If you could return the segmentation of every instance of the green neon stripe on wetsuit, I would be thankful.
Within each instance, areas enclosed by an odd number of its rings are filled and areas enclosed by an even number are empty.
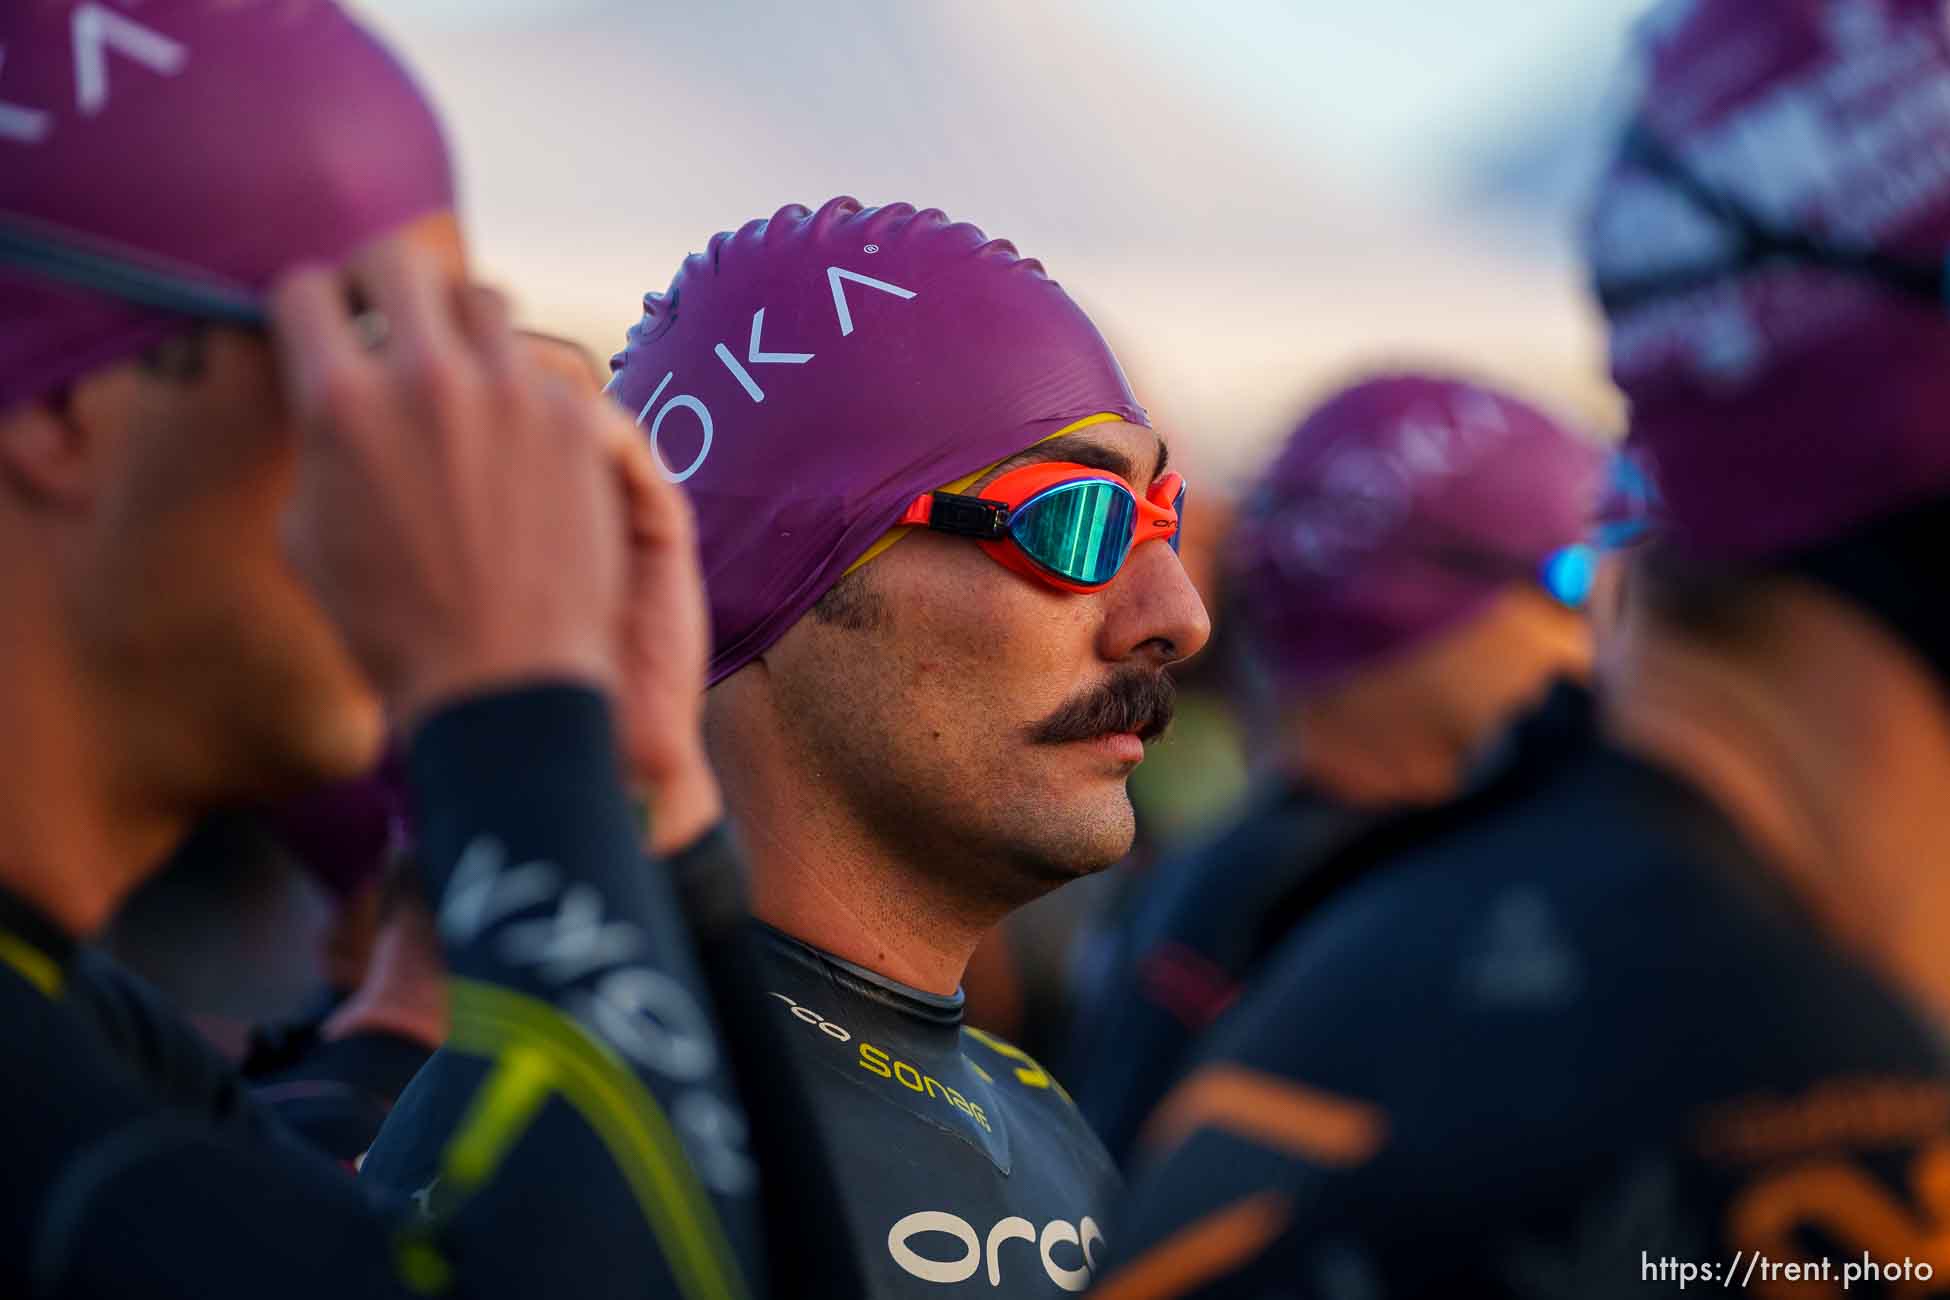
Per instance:
[[[660,1103],[622,1061],[572,1021],[541,1001],[491,985],[460,979],[452,981],[453,1029],[448,1045],[456,1051],[492,1059],[497,1064],[442,1156],[443,1172],[463,1192],[489,1178],[552,1091],[560,1093],[604,1143],[626,1178],[688,1300],[745,1300],[746,1286],[711,1202],[701,1186]]]

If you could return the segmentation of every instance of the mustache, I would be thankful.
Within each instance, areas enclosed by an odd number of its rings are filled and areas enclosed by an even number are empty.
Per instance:
[[[1031,728],[1031,738],[1037,744],[1062,744],[1117,733],[1134,733],[1147,742],[1159,737],[1170,724],[1175,710],[1177,687],[1162,670],[1125,669],[1062,705],[1059,709]]]

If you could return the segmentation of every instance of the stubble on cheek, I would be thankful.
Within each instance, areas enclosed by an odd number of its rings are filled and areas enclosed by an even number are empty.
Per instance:
[[[897,611],[893,626],[873,634],[894,637],[878,657],[881,679],[863,707],[895,710],[888,746],[910,766],[887,783],[916,801],[893,815],[934,815],[938,832],[947,832],[989,863],[982,873],[989,888],[1012,906],[1124,856],[1134,822],[1123,779],[1074,748],[1037,744],[1033,738],[1038,725],[1097,680],[1091,609],[1039,590],[971,549],[940,557],[938,581],[922,591],[901,580],[889,584],[887,595]]]

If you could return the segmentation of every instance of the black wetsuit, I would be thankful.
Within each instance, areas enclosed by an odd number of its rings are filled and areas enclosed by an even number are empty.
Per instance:
[[[351,1165],[366,1150],[395,1098],[432,1053],[423,1044],[387,1033],[361,1033],[330,1041],[320,1037],[316,1018],[297,1024],[270,1045],[262,1039],[248,1060],[235,1066],[178,1014],[158,991],[98,948],[76,948],[65,972],[64,1001],[96,1025],[114,1055],[152,1096],[262,1130],[283,1129],[332,1159]],[[11,903],[19,927],[39,928],[30,909]]]
[[[1136,887],[1121,920],[1107,928],[1099,941],[1108,948],[1082,1001],[1071,1057],[1078,1105],[1119,1164],[1127,1163],[1142,1123],[1178,1077],[1194,1042],[1234,1000],[1248,974],[1282,936],[1267,932],[1283,901],[1313,878],[1324,863],[1374,822],[1376,815],[1348,806],[1304,785],[1284,785],[1256,799],[1237,822],[1205,843],[1158,863]]]
[[[830,1264],[795,1276],[785,1295],[919,1297],[946,1294],[1044,1297],[1083,1289],[1104,1257],[1102,1225],[1120,1184],[1111,1162],[1061,1086],[1023,1052],[961,1024],[962,1001],[901,986],[754,923],[746,933],[751,1003],[737,1013],[770,1028],[789,1089],[773,1088],[772,1119],[824,1148],[830,1167],[829,1193],[801,1195],[796,1215],[819,1223]],[[443,1051],[404,1094],[366,1161],[366,1175],[406,1188],[425,1188],[457,1106],[474,1089],[479,1067]]]
[[[270,1108],[281,1122],[330,1157],[354,1164],[367,1150],[396,1099],[432,1055],[432,1049],[416,1039],[383,1032],[364,1032],[330,1040],[315,1033],[282,1041],[283,1053],[260,1055],[240,1066],[259,1102]]]
[[[1351,806],[1306,783],[1289,783],[1270,790],[1252,803],[1238,821],[1202,845],[1162,862],[1146,877],[1103,942],[1109,947],[1079,1021],[1078,1104],[1120,1164],[1129,1167],[1142,1125],[1184,1071],[1195,1042],[1233,1003],[1262,961],[1306,918],[1407,846],[1421,842],[1437,822],[1425,808]],[[1524,749],[1588,725],[1590,692],[1580,684],[1560,680],[1536,709],[1474,762],[1464,779],[1464,794],[1500,781]]]
[[[0,904],[0,1018],[7,1062],[1,1071],[0,1294],[9,1297],[344,1297],[739,1296],[761,1292],[754,1170],[709,1009],[666,876],[642,859],[618,768],[607,704],[576,687],[537,687],[461,703],[430,720],[416,739],[411,762],[428,882],[453,977],[454,1047],[489,1063],[442,1163],[450,1210],[430,1219],[291,1138],[173,1013],[99,973],[66,935],[16,898]]]
[[[1133,1195],[1112,1229],[1118,1258],[1106,1296],[1521,1296],[1584,1300],[1727,1289],[1762,1295],[1840,1295],[1847,1264],[1911,1265],[1907,1292],[1855,1279],[1847,1294],[1921,1294],[1919,1262],[1950,1286],[1943,1225],[1950,1197],[1950,1068],[1935,1028],[1881,979],[1840,950],[1698,791],[1602,741],[1587,709],[1578,725],[1533,733],[1497,782],[1422,822],[1420,835],[1298,927],[1200,1048],[1191,1072],[1153,1116]],[[1824,1261],[1829,1278],[1812,1284],[1785,1267]]]

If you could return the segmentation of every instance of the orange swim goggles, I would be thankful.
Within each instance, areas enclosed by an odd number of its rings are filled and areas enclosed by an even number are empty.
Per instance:
[[[1037,463],[1001,474],[977,496],[937,491],[918,496],[897,524],[977,539],[989,556],[1010,570],[1065,591],[1084,594],[1100,590],[1114,579],[1136,545],[1165,540],[1176,553],[1185,485],[1179,473],[1166,473],[1142,496],[1117,475],[1073,462]]]

